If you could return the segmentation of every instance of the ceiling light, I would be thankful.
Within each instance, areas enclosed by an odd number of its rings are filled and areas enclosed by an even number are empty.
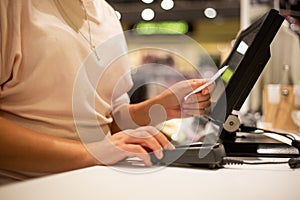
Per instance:
[[[206,8],[204,11],[204,15],[208,18],[212,19],[216,17],[217,15],[217,11],[213,8]]]
[[[141,1],[147,4],[153,3],[154,0],[143,0]]]
[[[174,1],[172,0],[163,0],[161,3],[161,7],[165,10],[169,10],[173,8],[174,6]]]
[[[152,9],[148,8],[147,8],[143,10],[141,14],[142,19],[146,21],[149,21],[153,19],[155,15],[154,11]]]

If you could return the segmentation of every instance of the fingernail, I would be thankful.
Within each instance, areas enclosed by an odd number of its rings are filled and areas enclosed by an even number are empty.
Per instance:
[[[204,89],[202,93],[204,95],[208,94],[210,92],[206,89]]]
[[[152,162],[150,160],[149,162],[145,162],[145,166],[147,167],[151,167],[152,166]]]
[[[160,150],[156,152],[158,153],[156,154],[158,159],[162,159],[163,157],[163,152]]]
[[[167,145],[166,148],[166,149],[170,150],[174,150],[175,148],[175,146],[171,143]]]

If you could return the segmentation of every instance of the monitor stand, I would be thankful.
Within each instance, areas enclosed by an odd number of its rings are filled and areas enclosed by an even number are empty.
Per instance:
[[[246,132],[236,127],[240,127],[239,121],[236,116],[232,115],[227,119],[231,119],[225,121],[223,130],[220,136],[221,143],[223,144],[227,156],[240,157],[277,157],[275,158],[282,157],[286,158],[295,157],[299,157],[299,150],[296,148],[288,144],[272,138],[264,134],[259,134],[251,132]],[[229,132],[225,130],[225,129],[232,131],[233,132]]]

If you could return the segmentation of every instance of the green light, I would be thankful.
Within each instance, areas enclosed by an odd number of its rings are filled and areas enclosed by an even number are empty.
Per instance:
[[[229,68],[228,67],[222,75],[222,79],[227,83],[228,83],[233,73],[233,71]]]
[[[142,22],[138,23],[135,27],[138,34],[144,34],[148,35],[153,34],[184,34],[188,32],[188,24],[185,22],[181,21],[177,21],[175,22]]]

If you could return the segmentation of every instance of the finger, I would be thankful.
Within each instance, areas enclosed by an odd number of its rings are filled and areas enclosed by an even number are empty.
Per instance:
[[[210,80],[204,79],[192,79],[191,81],[190,79],[190,84],[192,89],[194,90],[204,84],[208,81]],[[214,89],[216,84],[215,83],[214,81],[213,83],[212,83],[201,91],[199,93],[203,94],[201,95],[206,95],[211,93]]]
[[[212,83],[207,87],[200,92],[204,95],[211,93],[212,93],[216,86],[216,83],[214,82]]]
[[[147,139],[141,142],[142,147],[145,148],[150,149],[150,152],[153,152],[155,156],[159,159],[162,159],[163,157],[163,149],[162,147],[156,139],[152,137],[152,138]]]
[[[146,127],[141,127],[136,130],[144,130],[146,131],[154,137],[160,144],[163,148],[173,150],[171,149],[175,149],[174,145],[170,143],[170,142],[164,134],[162,133],[157,129],[151,126],[144,126]]]
[[[211,106],[211,101],[202,101],[204,102],[199,102],[191,104],[183,104],[182,107],[184,109],[190,109],[192,110],[203,109],[207,108]]]
[[[210,94],[203,95],[202,93],[196,93],[198,94],[194,94],[189,97],[185,102],[184,100],[184,104],[194,103],[197,102],[206,101],[210,100],[211,97]]]
[[[207,88],[205,88],[200,92],[202,95],[206,95],[210,93],[208,86]]]
[[[142,146],[135,144],[127,144],[122,147],[122,148],[125,152],[126,155],[130,157],[137,157],[143,160],[144,164],[149,167],[152,166],[151,159],[149,154]]]
[[[160,132],[161,133],[157,134],[154,136],[159,143],[161,144],[164,149],[173,150],[175,149],[175,147],[167,138],[164,134]]]
[[[160,133],[159,130],[152,126],[143,126],[136,129],[136,130],[140,131],[144,131],[148,132],[151,136],[153,136]]]
[[[149,133],[147,131],[139,129],[136,130],[138,137],[134,136],[136,135],[131,135],[127,137],[126,142],[128,144],[135,144],[140,145],[148,149],[150,149],[158,159],[161,159],[163,156],[162,149],[163,149],[161,145],[157,139]]]
[[[160,133],[159,130],[151,126],[143,126],[141,127],[140,127],[134,130],[126,130],[124,131],[127,135],[140,138],[145,139],[153,137],[155,135]]]
[[[204,84],[209,80],[206,79],[191,79],[189,82],[190,84],[193,89],[193,90],[199,87]]]
[[[186,109],[182,111],[184,112],[183,113],[188,116],[199,116],[204,115],[206,111],[204,110],[206,109]]]

